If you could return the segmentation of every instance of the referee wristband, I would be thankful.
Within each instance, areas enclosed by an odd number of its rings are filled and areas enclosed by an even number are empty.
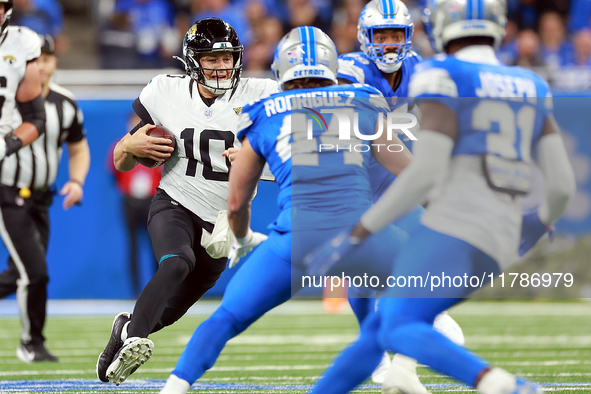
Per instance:
[[[4,138],[6,145],[6,152],[5,156],[9,156],[17,151],[22,148],[23,144],[22,140],[18,137],[14,135],[10,134]]]
[[[74,179],[70,179],[69,182],[72,182],[77,184],[81,187],[85,186],[84,185],[83,182],[79,181],[81,180]]]

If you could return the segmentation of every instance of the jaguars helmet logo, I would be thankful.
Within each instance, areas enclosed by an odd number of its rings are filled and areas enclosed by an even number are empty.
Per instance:
[[[243,107],[236,107],[238,108],[233,108],[234,112],[238,115],[240,115],[240,114],[242,111]]]
[[[16,62],[16,58],[14,56],[10,55],[6,55],[5,57],[4,55],[4,61],[5,61],[12,65],[13,64]]]

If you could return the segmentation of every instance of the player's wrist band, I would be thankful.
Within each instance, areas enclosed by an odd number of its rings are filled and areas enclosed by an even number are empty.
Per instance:
[[[84,185],[84,183],[82,181],[75,179],[72,178],[68,181],[71,182],[78,184],[81,187],[85,186]]]
[[[252,239],[254,232],[249,227],[247,234],[242,238],[238,238],[237,236],[236,240],[239,245],[244,245],[252,240]]]

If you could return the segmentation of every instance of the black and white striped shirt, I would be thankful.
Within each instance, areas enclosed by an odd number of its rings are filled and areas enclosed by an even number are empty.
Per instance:
[[[62,153],[62,146],[63,142],[74,143],[85,139],[85,131],[83,127],[83,115],[76,102],[72,93],[66,89],[50,81],[50,91],[45,100],[46,119],[46,132],[28,146],[24,147],[14,154],[0,161],[0,181],[3,185],[34,190],[46,190],[55,182]],[[19,122],[15,122],[14,126],[18,126]]]

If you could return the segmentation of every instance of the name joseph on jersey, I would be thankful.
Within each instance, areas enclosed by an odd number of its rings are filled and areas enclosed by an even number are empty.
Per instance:
[[[476,88],[475,92],[478,97],[505,98],[509,98],[519,100],[526,98],[533,104],[536,104],[537,92],[535,83],[530,79],[490,72],[479,72],[480,88]]]

